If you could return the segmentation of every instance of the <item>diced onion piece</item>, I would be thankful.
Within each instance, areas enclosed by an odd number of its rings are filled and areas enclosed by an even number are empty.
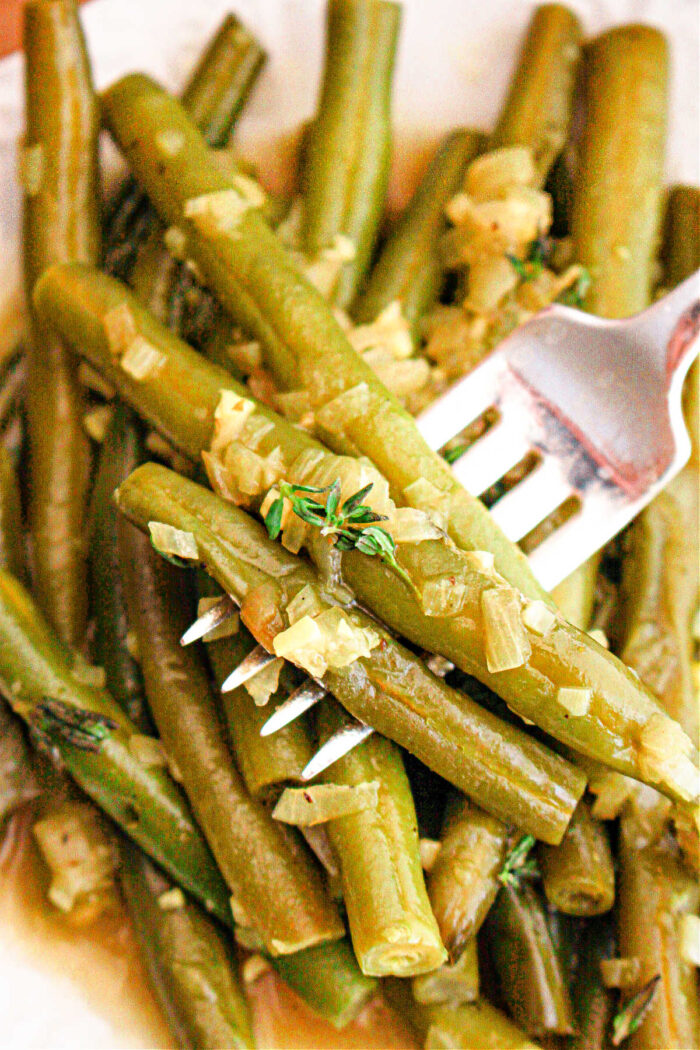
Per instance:
[[[558,687],[556,694],[556,702],[567,710],[573,717],[580,717],[586,714],[589,709],[592,697],[592,693],[591,689],[583,687]]]
[[[83,425],[86,432],[91,439],[98,443],[102,443],[112,420],[114,411],[112,405],[99,405],[87,412],[83,418]]]
[[[239,438],[246,422],[256,409],[253,401],[242,397],[229,389],[221,389],[214,415],[214,435],[211,446],[211,451],[215,454],[224,450],[232,442]]]
[[[468,167],[464,182],[465,191],[477,201],[483,201],[501,197],[511,186],[535,186],[537,179],[537,173],[532,152],[529,148],[521,146],[512,146],[489,151],[476,159]]]
[[[514,267],[508,258],[502,254],[475,259],[470,265],[468,279],[468,293],[464,301],[464,307],[476,313],[490,313],[496,309],[503,298],[517,286],[519,278]]]
[[[146,768],[167,768],[167,760],[159,740],[151,736],[143,734],[130,734],[128,741],[128,748],[140,764]]]
[[[240,617],[238,613],[232,613],[220,623],[205,634],[202,639],[205,643],[209,643],[236,635],[240,628]],[[220,603],[221,597],[204,597],[199,599],[197,609],[197,618],[201,617],[212,608]]]
[[[635,783],[631,778],[612,770],[604,770],[600,772],[594,772],[590,777],[588,787],[591,793],[596,796],[591,811],[594,817],[603,820],[612,820],[618,817],[625,803],[632,793]]]
[[[158,907],[164,911],[169,911],[180,910],[185,907],[186,901],[182,890],[178,887],[174,887],[158,895]]]
[[[241,974],[244,984],[253,984],[262,976],[271,969],[271,964],[265,957],[258,953],[254,953],[247,958],[242,965],[241,970]]]
[[[262,350],[260,342],[255,340],[232,342],[226,346],[226,352],[233,365],[245,375],[248,375],[256,369],[262,367]]]
[[[238,899],[232,895],[229,899],[229,904],[233,919],[237,927],[241,927],[245,929],[251,927],[251,920],[244,905]]]
[[[437,676],[443,678],[454,669],[455,665],[444,657],[437,654],[430,654],[425,660],[426,665],[431,672]]]
[[[288,659],[314,677],[321,678],[329,667],[336,668],[347,666],[360,657],[367,657],[379,643],[379,637],[372,629],[357,627],[341,609],[333,608],[325,611],[314,618],[306,615],[275,637],[273,647],[276,655]]]
[[[526,602],[525,606],[522,612],[522,621],[526,628],[535,634],[541,636],[545,636],[554,625],[556,621],[556,614],[541,600],[538,599]]]
[[[589,637],[604,648],[609,650],[609,641],[604,631],[599,628],[594,628],[588,632]]]
[[[641,973],[641,960],[637,957],[601,959],[600,966],[601,975],[604,986],[608,988],[629,988],[637,982]]]
[[[231,188],[202,195],[185,201],[183,212],[185,218],[192,220],[197,230],[205,236],[211,237],[233,233],[247,211],[254,207],[253,203],[236,188]]]
[[[153,376],[163,367],[167,359],[158,349],[141,336],[136,336],[122,354],[120,360],[120,368],[137,381],[142,381]]]
[[[490,575],[495,574],[495,557],[491,552],[485,551],[469,551],[464,553],[463,557],[469,567],[476,571]]]
[[[483,591],[481,597],[481,607],[484,629],[484,644],[487,667],[490,672],[495,673],[519,667],[526,663],[531,654],[531,645],[521,622],[520,601],[517,592],[509,587],[494,587]]]
[[[306,278],[325,296],[329,296],[335,286],[344,264],[354,259],[356,252],[355,246],[351,239],[344,235],[338,233],[334,238],[331,246],[322,250],[312,261],[305,261],[303,257],[299,260]]]
[[[677,722],[660,712],[655,712],[643,728],[640,736],[639,759],[640,771],[643,777],[673,787],[684,800],[691,801],[698,797],[700,789],[700,775],[690,756],[693,750],[690,739]]]
[[[373,323],[355,327],[348,332],[348,339],[358,354],[375,347],[380,347],[388,351],[394,360],[403,360],[412,356],[414,348],[408,321],[402,313],[401,304],[398,300],[394,300],[380,313]]]
[[[79,899],[111,886],[118,866],[118,858],[111,842],[105,833],[99,816],[90,804],[69,802],[62,805],[34,825],[33,832],[42,855],[51,872],[52,878],[48,893],[49,898],[56,907],[65,912],[72,911]]]
[[[170,226],[165,232],[163,238],[165,246],[169,253],[177,260],[182,261],[186,258],[187,250],[187,238],[183,229],[177,226]]]
[[[90,664],[81,655],[76,653],[74,657],[71,670],[71,674],[74,679],[82,684],[98,689],[102,689],[105,687],[106,679],[105,671],[103,667]]]
[[[223,499],[233,502],[235,501],[235,493],[229,483],[229,479],[228,472],[223,462],[217,457],[203,450],[202,455],[202,459],[209,482],[213,491]]]
[[[279,446],[263,457],[235,441],[228,446],[224,459],[224,463],[227,473],[227,479],[234,501],[239,504],[246,505],[250,503],[250,499],[267,490],[282,478],[285,472],[285,464]]]
[[[346,423],[365,416],[370,407],[370,395],[368,385],[362,382],[347,390],[316,410],[316,421],[331,434],[342,434]]]
[[[428,616],[457,616],[465,603],[467,588],[464,580],[458,576],[452,575],[445,575],[425,580],[420,589],[420,601],[423,612]]]
[[[656,843],[665,831],[673,806],[673,802],[651,786],[634,780],[625,811],[634,817],[628,824],[627,834],[634,837],[635,848],[641,849]]]
[[[312,413],[310,397],[307,391],[291,391],[279,393],[277,397],[278,405],[281,412],[286,418],[293,422],[306,426],[310,416],[312,423],[314,418]]]
[[[126,649],[133,660],[138,663],[140,662],[140,651],[138,639],[136,632],[131,629],[127,631],[125,642],[126,642]]]
[[[155,138],[155,145],[161,153],[168,157],[172,157],[178,154],[182,149],[185,143],[184,135],[178,128],[165,128],[156,133]]]
[[[103,323],[110,353],[119,358],[138,336],[138,332],[135,321],[128,304],[124,302],[104,313],[103,318]]]
[[[403,495],[409,506],[428,512],[438,527],[444,528],[449,518],[450,502],[450,494],[440,490],[426,479],[420,478],[406,487],[403,491]]]
[[[34,197],[40,192],[43,180],[44,166],[44,151],[42,143],[36,143],[20,150],[19,157],[19,181],[27,196]]]
[[[438,840],[426,838],[420,838],[419,843],[419,850],[421,865],[425,872],[430,872],[434,864],[441,849],[442,843]]]
[[[251,207],[256,208],[264,207],[267,201],[267,195],[262,187],[255,179],[243,174],[237,174],[233,176],[232,182],[244,200],[248,202]]]
[[[680,924],[680,952],[681,956],[685,962],[696,967],[700,967],[700,917],[694,914],[686,914],[681,917]]]
[[[371,781],[353,785],[319,784],[301,788],[285,788],[272,813],[273,818],[288,824],[299,826],[310,826],[378,807],[379,781]]]
[[[278,687],[280,675],[284,662],[281,658],[271,662],[244,683],[245,688],[254,701],[256,706],[265,706]]]
[[[294,624],[304,616],[308,616],[315,617],[324,610],[316,592],[310,585],[305,585],[287,605],[286,612],[290,625]]]
[[[192,533],[177,529],[167,524],[151,520],[148,525],[150,535],[153,545],[158,552],[167,556],[173,556],[187,560],[199,560],[199,553],[195,537]]]
[[[392,517],[381,526],[390,534],[397,544],[404,543],[418,543],[426,540],[441,539],[445,534],[436,526],[426,512],[415,508],[405,507],[407,508],[397,508]]]

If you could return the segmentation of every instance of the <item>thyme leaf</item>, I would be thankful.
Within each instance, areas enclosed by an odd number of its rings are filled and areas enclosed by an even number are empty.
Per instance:
[[[67,742],[82,750],[98,751],[103,742],[117,726],[116,722],[109,718],[54,698],[47,697],[34,708],[30,716],[30,724],[39,741],[51,750],[58,741]]]
[[[657,974],[623,1005],[613,1019],[613,1031],[612,1044],[617,1047],[627,1038],[638,1030],[654,998],[662,975]]]
[[[501,870],[498,875],[498,879],[503,885],[518,888],[522,879],[527,878],[534,878],[540,875],[536,860],[532,857],[528,857],[530,852],[535,844],[535,837],[531,835],[524,835],[509,853]]]

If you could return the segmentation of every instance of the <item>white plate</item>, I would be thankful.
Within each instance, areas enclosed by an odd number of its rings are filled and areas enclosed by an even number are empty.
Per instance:
[[[176,89],[225,13],[232,8],[259,37],[270,54],[270,62],[241,122],[238,141],[244,153],[259,164],[267,180],[278,185],[284,181],[292,132],[313,112],[320,68],[324,0],[96,0],[82,10],[97,84],[101,88],[126,71],[145,70]],[[406,0],[394,94],[395,154],[392,199],[395,204],[406,198],[415,180],[417,147],[434,142],[440,133],[459,124],[489,129],[498,113],[534,0]],[[5,1050],[56,1050],[121,1050],[152,1045],[153,1029],[146,1023],[113,1024],[70,972],[58,975],[42,963],[40,946],[23,941],[9,928],[0,928],[0,1049]],[[568,0],[590,34],[625,21],[645,22],[662,28],[671,40],[672,82],[667,170],[668,182],[699,182],[698,1],[694,0]],[[15,177],[17,139],[22,127],[22,58],[15,54],[0,64],[0,309],[17,288],[19,195]],[[123,989],[125,1018],[129,1016],[128,982]]]

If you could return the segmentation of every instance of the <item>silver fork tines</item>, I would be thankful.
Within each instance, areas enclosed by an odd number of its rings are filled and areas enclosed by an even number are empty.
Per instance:
[[[181,646],[186,646],[205,637],[209,633],[237,613],[238,605],[230,595],[224,594],[218,602],[197,618],[183,634],[180,640]]]
[[[274,654],[267,651],[261,645],[257,645],[228,676],[221,685],[221,692],[225,693],[233,690],[252,678],[277,658]]]
[[[263,725],[260,730],[260,736],[264,737],[274,734],[299,717],[316,704],[325,696],[327,691],[321,683],[313,679],[309,679],[292,692]]]
[[[301,773],[300,779],[305,782],[310,780],[321,773],[369,737],[374,731],[372,727],[353,719],[337,731],[320,747]]]

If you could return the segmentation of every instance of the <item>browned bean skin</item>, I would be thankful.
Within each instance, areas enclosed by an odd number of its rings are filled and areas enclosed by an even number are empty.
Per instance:
[[[35,0],[25,8],[24,44],[26,61],[26,150],[36,146],[41,157],[38,192],[25,193],[23,226],[25,287],[29,304],[34,283],[46,267],[57,262],[77,261],[96,263],[99,256],[99,182],[97,162],[98,108],[81,31],[73,0]],[[82,425],[83,407],[73,359],[61,343],[34,315],[30,304],[30,333],[28,351],[27,409],[30,455],[29,519],[33,542],[34,586],[40,605],[66,643],[74,648],[83,642],[87,619],[86,553],[83,533],[88,486],[89,444]]]
[[[546,897],[555,908],[568,915],[589,916],[601,914],[611,909],[614,903],[615,881],[612,855],[606,829],[602,822],[591,817],[589,802],[584,798],[579,803],[561,843],[555,847],[540,845],[538,854]]]

